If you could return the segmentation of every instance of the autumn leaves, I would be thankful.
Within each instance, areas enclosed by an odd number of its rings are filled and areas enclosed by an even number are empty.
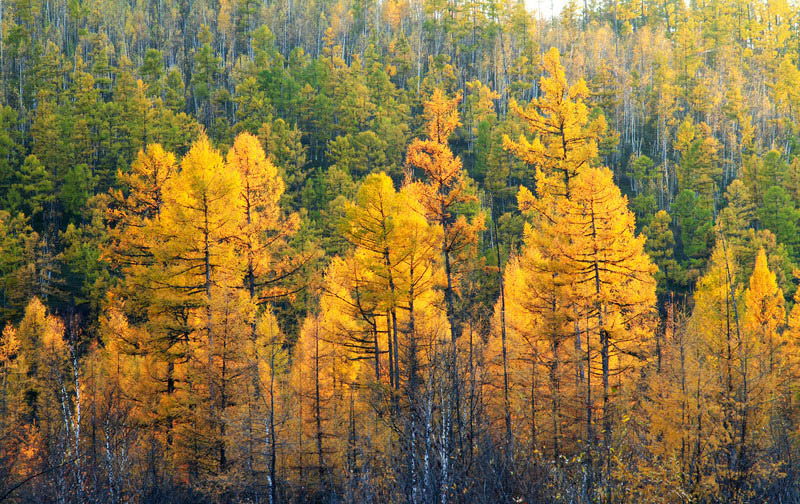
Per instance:
[[[515,438],[555,459],[582,452],[587,476],[583,491],[587,497],[593,495],[596,482],[609,489],[611,450],[619,415],[617,406],[622,390],[614,384],[624,383],[631,370],[644,365],[655,326],[655,267],[644,252],[644,238],[634,234],[634,217],[608,169],[597,166],[597,145],[606,129],[603,118],[591,120],[584,100],[588,92],[582,80],[569,88],[555,48],[545,55],[544,68],[549,74],[541,79],[542,95],[523,110],[512,103],[534,134],[532,143],[523,137],[516,141],[506,138],[504,144],[536,170],[536,195],[523,186],[518,194],[519,208],[529,216],[524,245],[519,255],[512,258],[505,272],[508,363],[508,377]]]
[[[253,455],[230,449],[238,433],[232,432],[231,420],[248,411],[250,431],[263,423],[253,412],[265,410],[266,384],[272,385],[273,367],[286,359],[280,356],[283,340],[269,308],[262,307],[264,298],[274,295],[281,277],[309,258],[301,254],[287,254],[287,240],[297,229],[298,217],[282,213],[279,200],[285,188],[275,166],[268,160],[258,138],[246,133],[238,136],[225,159],[204,137],[195,142],[179,164],[157,144],[140,153],[128,174],[121,174],[126,190],[116,192],[109,213],[112,240],[107,254],[123,278],[111,306],[126,313],[129,319],[137,322],[136,340],[125,345],[131,359],[140,359],[148,371],[139,385],[141,395],[155,398],[142,421],[170,447],[168,455],[187,469],[190,478],[227,472],[229,466]],[[113,333],[108,338],[123,337]]]
[[[644,253],[644,239],[635,235],[633,217],[607,169],[597,166],[597,145],[606,130],[603,118],[590,119],[584,100],[588,91],[582,81],[568,87],[556,50],[545,56],[542,96],[517,111],[529,126],[533,139],[505,140],[505,147],[535,170],[536,188],[520,188],[519,205],[528,218],[522,250],[511,258],[504,274],[507,309],[487,347],[481,338],[473,339],[472,319],[464,310],[465,274],[480,264],[475,251],[485,226],[483,214],[473,209],[479,200],[447,142],[459,124],[458,101],[436,90],[424,106],[424,138],[412,141],[407,150],[408,175],[399,189],[385,172],[366,175],[353,201],[345,204],[337,227],[349,246],[332,258],[317,282],[316,296],[290,354],[266,302],[280,292],[281,281],[309,258],[287,252],[287,241],[298,226],[298,217],[280,210],[283,181],[253,135],[239,135],[225,158],[202,137],[180,161],[156,145],[139,154],[109,212],[113,241],[107,252],[122,276],[115,304],[137,327],[120,347],[147,369],[139,394],[153,398],[142,420],[164,446],[189,483],[238,474],[244,463],[264,469],[274,481],[277,466],[317,469],[284,477],[313,480],[320,490],[336,484],[333,468],[379,467],[395,459],[399,489],[410,499],[448,499],[463,472],[461,457],[474,452],[472,432],[482,420],[474,410],[479,393],[502,407],[486,415],[507,416],[507,460],[526,460],[531,452],[514,453],[514,444],[558,457],[582,452],[587,477],[583,492],[588,496],[612,486],[612,452],[630,372],[645,365],[654,328],[655,268]],[[488,358],[485,374],[479,366]]]
[[[743,296],[732,287],[735,265],[722,247],[712,257],[712,266],[699,283],[691,323],[682,326],[670,311],[659,329],[656,310],[656,269],[611,171],[600,165],[599,145],[607,134],[603,115],[589,114],[588,91],[582,79],[570,86],[556,50],[546,53],[539,95],[524,107],[510,104],[528,128],[526,135],[503,141],[505,149],[533,170],[533,187],[520,187],[517,198],[525,223],[521,248],[504,257],[480,241],[498,238],[487,233],[480,195],[448,143],[459,125],[459,99],[435,90],[423,106],[423,135],[408,145],[406,177],[401,182],[382,172],[366,174],[350,201],[340,198],[329,222],[342,240],[332,258],[293,240],[303,232],[300,216],[284,211],[284,179],[256,136],[240,133],[225,155],[201,136],[180,159],[157,144],[141,150],[129,169],[119,173],[120,188],[110,191],[104,257],[114,267],[114,283],[98,326],[100,342],[80,352],[63,335],[69,329],[34,300],[19,327],[6,329],[0,346],[4,417],[20,424],[36,423],[51,432],[80,463],[68,483],[81,493],[87,439],[80,426],[95,425],[104,439],[109,493],[120,497],[129,485],[119,474],[168,479],[170,486],[225,499],[258,480],[265,487],[253,492],[279,502],[282,492],[321,497],[341,490],[352,501],[375,494],[383,501],[456,502],[477,468],[540,475],[545,463],[569,480],[578,501],[606,503],[641,494],[655,495],[652,481],[670,481],[694,495],[721,494],[726,484],[732,491],[750,474],[766,470],[740,454],[769,448],[763,431],[789,425],[795,367],[788,335],[797,331],[797,313],[783,330],[784,302],[763,250]],[[274,299],[289,299],[301,319],[296,340],[280,327]],[[471,294],[488,292],[496,317],[470,313]],[[47,389],[56,383],[67,393],[49,397]],[[482,284],[496,275],[501,292]],[[479,250],[496,252],[497,268]],[[650,223],[668,230],[669,217]],[[26,432],[16,431],[17,443],[27,442]],[[316,270],[293,274],[312,262]],[[69,413],[65,422],[58,418],[58,407]]]

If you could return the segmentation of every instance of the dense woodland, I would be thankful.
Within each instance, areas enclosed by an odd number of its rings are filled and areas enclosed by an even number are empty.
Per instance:
[[[689,503],[800,502],[800,6],[783,0],[611,0],[571,3],[553,19],[542,19],[514,0],[0,0],[0,469],[0,502],[187,502]]]

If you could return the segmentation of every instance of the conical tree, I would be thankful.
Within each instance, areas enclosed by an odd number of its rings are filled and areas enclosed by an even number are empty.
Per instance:
[[[547,75],[540,79],[541,96],[530,101],[524,109],[515,102],[511,101],[511,109],[520,116],[534,136],[532,141],[522,135],[516,140],[504,137],[504,146],[536,170],[536,186],[538,196],[569,197],[572,180],[583,170],[595,164],[598,154],[598,144],[607,129],[603,114],[591,119],[586,101],[590,92],[582,78],[569,87],[560,58],[560,52],[553,46],[544,56],[542,69]]]
[[[526,283],[552,286],[537,304],[561,320],[548,331],[551,351],[547,355],[551,370],[558,369],[561,358],[551,350],[571,338],[573,373],[577,378],[575,402],[583,403],[584,442],[587,446],[587,494],[594,494],[594,455],[597,447],[594,414],[595,409],[601,410],[602,430],[602,449],[597,451],[606,497],[611,495],[611,451],[617,398],[622,390],[617,385],[612,392],[611,380],[624,385],[623,376],[631,369],[643,364],[648,355],[648,335],[652,329],[656,282],[653,276],[656,268],[644,252],[644,237],[635,235],[634,217],[608,169],[592,168],[597,163],[598,145],[606,126],[602,116],[590,121],[584,97],[588,94],[583,80],[568,88],[557,50],[552,49],[545,55],[543,67],[549,75],[541,79],[542,97],[533,101],[526,109],[518,111],[536,136],[532,142],[522,137],[516,142],[506,138],[504,146],[536,169],[536,195],[522,186],[518,196],[520,209],[531,212],[532,231],[526,234],[526,248],[537,250],[529,255],[540,270],[537,275],[551,275],[547,283],[530,279]],[[514,306],[514,295],[527,295],[521,293],[509,295],[509,304]],[[601,397],[599,408],[594,397]],[[529,306],[538,302],[524,301]],[[536,327],[535,317],[530,322]]]

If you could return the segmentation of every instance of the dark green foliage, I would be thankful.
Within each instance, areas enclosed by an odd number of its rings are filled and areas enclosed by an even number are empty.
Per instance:
[[[69,170],[66,174],[61,188],[59,197],[64,213],[66,219],[71,223],[80,222],[85,205],[94,192],[96,181],[89,168],[86,164],[79,164]]]
[[[20,212],[27,216],[29,216],[37,229],[43,229],[48,212],[52,211],[52,205],[55,199],[54,194],[54,186],[52,177],[35,155],[28,155],[10,186],[7,198],[8,209],[16,214]]]
[[[39,272],[36,265],[39,243],[39,235],[31,228],[26,217],[22,214],[12,215],[5,211],[0,211],[0,322],[3,326],[10,321],[15,321],[19,319],[25,306],[31,297],[39,293]]]
[[[785,244],[789,253],[794,256],[800,251],[797,247],[800,242],[798,234],[798,219],[800,219],[800,213],[788,193],[781,186],[772,186],[764,193],[762,206],[758,208],[757,215],[761,226],[773,232],[779,242]]]
[[[657,292],[662,299],[667,293],[676,291],[686,286],[685,273],[674,256],[675,239],[671,228],[672,220],[669,214],[663,210],[656,213],[649,224],[643,228],[642,232],[647,238],[645,250],[659,269],[655,276],[658,282]]]
[[[711,201],[707,198],[697,196],[693,191],[686,189],[679,194],[671,209],[675,218],[676,226],[679,232],[679,245],[681,264],[686,268],[691,282],[701,273],[710,254],[714,241],[713,230],[714,222]]]

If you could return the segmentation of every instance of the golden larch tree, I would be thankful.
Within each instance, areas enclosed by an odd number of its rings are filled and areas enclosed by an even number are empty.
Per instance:
[[[542,70],[546,75],[540,79],[541,96],[530,101],[524,108],[512,100],[510,104],[511,110],[520,116],[534,136],[533,140],[529,140],[523,135],[514,141],[506,135],[503,140],[503,146],[535,169],[537,192],[538,196],[571,197],[570,185],[579,172],[595,164],[598,154],[598,144],[605,134],[606,122],[602,114],[593,119],[589,118],[589,110],[585,101],[590,93],[584,80],[580,79],[570,86],[567,82],[559,51],[554,47],[544,54]],[[528,202],[528,198],[521,198],[519,203]]]
[[[427,177],[427,184],[422,185],[419,192],[421,201],[430,220],[440,225],[443,231],[441,247],[446,278],[445,297],[448,317],[451,327],[451,338],[454,345],[458,334],[458,323],[455,311],[454,261],[458,253],[477,240],[477,232],[483,228],[483,218],[481,214],[469,222],[464,215],[457,215],[457,207],[477,200],[467,191],[461,159],[453,154],[448,144],[449,139],[457,127],[461,125],[457,108],[461,98],[460,94],[449,100],[438,87],[429,100],[424,103],[425,132],[428,139],[415,139],[407,149],[406,160],[409,165],[422,169]]]

